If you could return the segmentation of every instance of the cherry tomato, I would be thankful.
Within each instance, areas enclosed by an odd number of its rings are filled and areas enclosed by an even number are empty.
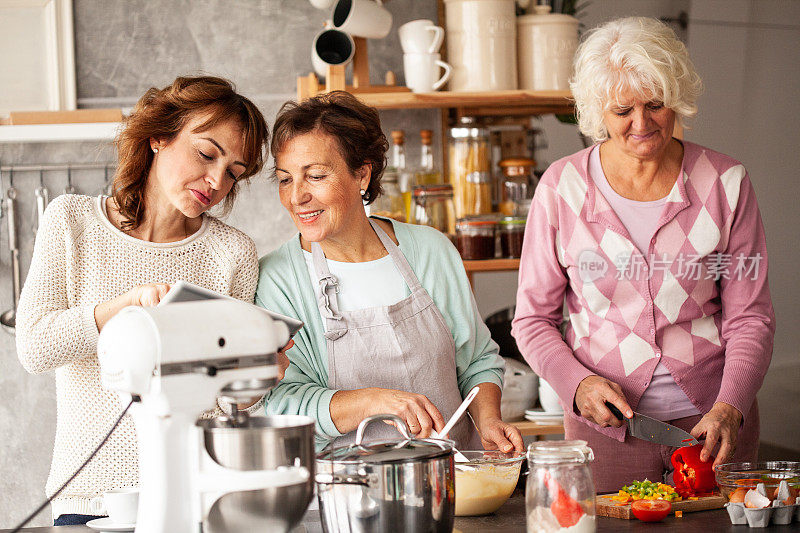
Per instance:
[[[655,522],[663,520],[671,511],[672,507],[669,502],[662,500],[637,500],[632,503],[631,508],[635,517],[642,521],[649,522]]]

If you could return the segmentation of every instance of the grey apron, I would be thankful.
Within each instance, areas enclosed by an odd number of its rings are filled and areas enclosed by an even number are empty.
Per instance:
[[[399,390],[425,395],[439,410],[446,422],[463,400],[457,384],[454,341],[441,313],[410,267],[404,255],[378,224],[370,220],[372,226],[411,291],[410,296],[392,305],[344,312],[338,310],[338,281],[331,275],[323,252],[318,243],[311,243],[313,263],[318,283],[315,289],[319,309],[327,329],[325,334],[328,354],[328,388],[340,390],[352,390],[371,387]],[[463,449],[482,449],[479,436],[468,416],[464,416],[448,435]],[[367,428],[366,440],[400,438],[400,433],[390,425],[374,424]],[[355,430],[334,440],[335,446],[353,443],[355,437]]]

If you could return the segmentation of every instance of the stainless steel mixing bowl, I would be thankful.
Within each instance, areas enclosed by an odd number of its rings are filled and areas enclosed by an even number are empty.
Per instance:
[[[287,531],[299,523],[313,497],[315,468],[314,433],[314,420],[310,417],[287,415],[276,415],[267,417],[251,417],[239,418],[234,422],[224,419],[201,420],[197,423],[203,430],[205,447],[212,459],[222,466],[239,470],[270,470],[282,466],[303,466],[311,472],[308,482],[288,486],[230,493],[216,501],[209,512],[203,532],[216,533],[230,533],[244,531]]]

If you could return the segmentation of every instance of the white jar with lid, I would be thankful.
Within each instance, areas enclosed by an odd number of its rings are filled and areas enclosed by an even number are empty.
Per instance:
[[[517,17],[519,73],[519,89],[530,90],[569,90],[569,79],[571,74],[573,58],[578,45],[578,31],[579,21],[574,17],[567,15],[550,13],[550,5],[536,5],[534,14]]]
[[[514,0],[445,0],[446,35],[447,43],[447,59],[453,69],[449,85],[450,91],[492,91],[517,89],[516,22]]]

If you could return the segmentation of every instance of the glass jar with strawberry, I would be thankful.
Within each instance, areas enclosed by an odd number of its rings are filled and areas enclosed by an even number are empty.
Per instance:
[[[534,442],[529,446],[527,456],[530,473],[527,480],[526,495],[527,533],[535,533],[568,530],[572,533],[588,533],[596,531],[595,514],[595,489],[589,464],[594,458],[592,450],[588,447],[586,441],[575,440],[573,441],[548,441]]]

